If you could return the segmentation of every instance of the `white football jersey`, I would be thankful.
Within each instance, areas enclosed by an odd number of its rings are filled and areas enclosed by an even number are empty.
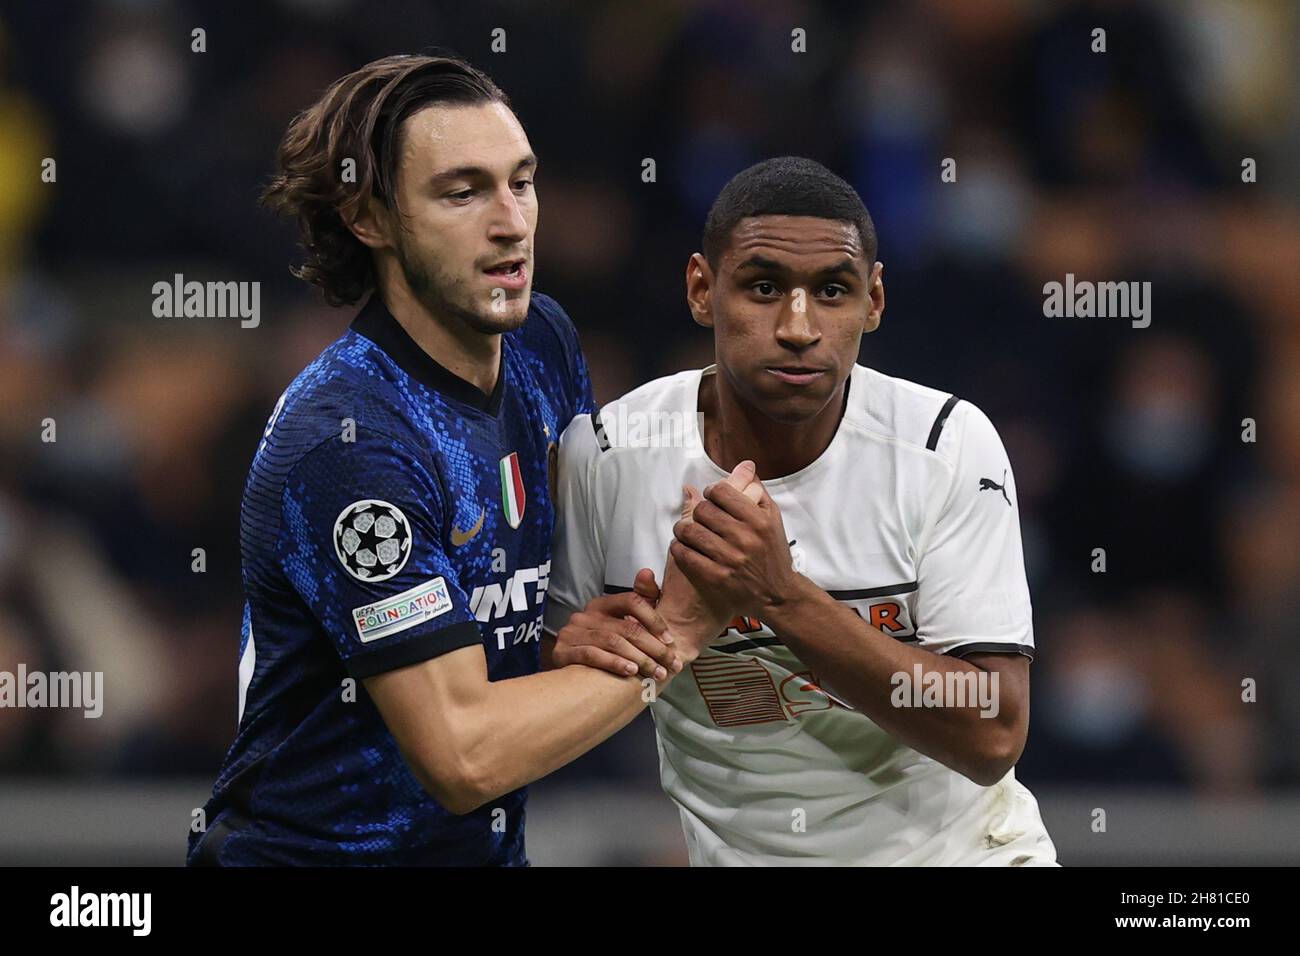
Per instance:
[[[843,701],[759,620],[738,618],[651,706],[658,734],[662,786],[679,806],[692,865],[797,864],[1054,864],[1055,852],[1032,795],[1010,773],[986,788],[899,742]],[[797,473],[763,482],[782,514],[796,569],[894,639],[955,656],[992,651],[1033,655],[1031,605],[1024,570],[1015,485],[1005,450],[991,422],[977,407],[941,392],[855,365],[850,378],[846,409],[831,444],[817,460]],[[553,633],[600,593],[627,590],[642,566],[661,574],[687,483],[701,488],[727,476],[703,451],[698,396],[702,375],[715,374],[713,367],[653,380],[593,415],[575,417],[561,437],[556,495],[558,515],[545,625]]]

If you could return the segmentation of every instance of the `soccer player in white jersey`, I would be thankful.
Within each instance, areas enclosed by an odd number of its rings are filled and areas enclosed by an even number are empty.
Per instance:
[[[854,189],[810,159],[780,158],[744,170],[723,189],[708,216],[702,248],[686,265],[687,300],[696,322],[714,331],[716,365],[659,379],[568,425],[561,440],[555,554],[545,620],[553,635],[596,595],[632,588],[638,569],[668,565],[664,591],[681,572],[730,625],[701,652],[683,641],[676,651],[692,671],[671,682],[654,706],[663,787],[679,807],[692,864],[1053,865],[1057,858],[1032,794],[1015,779],[1013,768],[1026,743],[1033,636],[1013,474],[999,435],[984,413],[966,400],[856,364],[862,337],[879,326],[885,298],[874,225]],[[583,645],[583,629],[571,627],[550,648],[552,663],[623,664],[605,648]],[[755,463],[760,486],[749,498],[721,479],[746,460]]]

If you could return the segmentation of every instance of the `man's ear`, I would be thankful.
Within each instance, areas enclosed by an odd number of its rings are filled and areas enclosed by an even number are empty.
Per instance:
[[[699,325],[711,329],[714,323],[711,307],[711,295],[714,279],[711,267],[703,254],[696,253],[691,256],[686,268],[686,298],[695,322]]]
[[[873,332],[879,327],[885,306],[885,296],[883,282],[883,263],[877,260],[873,266],[869,282],[868,300],[869,310],[864,323],[864,332],[868,333]]]
[[[386,206],[372,194],[359,209],[347,226],[360,242],[372,249],[388,248],[392,245],[390,231],[393,225],[393,218]]]

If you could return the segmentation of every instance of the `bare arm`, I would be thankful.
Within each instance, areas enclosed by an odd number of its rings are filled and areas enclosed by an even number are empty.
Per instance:
[[[840,696],[896,738],[985,786],[997,782],[1015,762],[1024,748],[1028,724],[1028,660],[1015,654],[972,655],[969,662],[899,643],[865,621],[794,570],[779,510],[765,491],[757,504],[720,482],[705,492],[708,500],[696,507],[694,523],[678,523],[670,552],[699,591],[721,595],[741,613],[759,617]],[[899,674],[914,682],[918,663],[925,682],[925,674],[988,675],[986,688],[996,687],[997,712],[978,703],[960,707],[950,699],[941,707],[898,707],[892,701]]]
[[[493,799],[549,774],[611,736],[652,701],[682,667],[658,668],[659,678],[636,676],[637,666],[623,660],[615,674],[578,664],[502,681],[489,681],[482,646],[472,646],[367,679],[365,685],[418,780],[441,803],[454,813],[468,813]],[[690,660],[715,632],[711,620],[701,624],[687,619],[689,583],[682,581],[676,589],[681,597],[664,605],[673,615],[663,615],[638,593],[603,596],[594,600],[561,629],[560,641],[568,647],[585,641],[625,641],[637,631],[645,641],[669,639],[668,626],[680,627],[675,647],[687,650]],[[653,575],[649,571],[637,576],[642,589],[653,588]]]
[[[765,609],[760,616],[801,660],[844,699],[899,741],[937,760],[982,785],[994,784],[1015,764],[1023,750],[1028,732],[1029,659],[1017,654],[977,654],[963,660],[902,643],[891,638],[801,576],[789,599]],[[948,673],[982,679],[992,698],[967,695],[955,702],[944,695],[943,706],[910,706],[917,665],[921,667],[922,681],[944,680]],[[909,706],[895,705],[903,697]]]
[[[640,678],[619,676],[578,666],[496,682],[488,681],[485,655],[482,647],[465,647],[425,662],[368,678],[364,683],[419,782],[446,808],[460,815],[548,774],[598,744],[626,725],[648,702]]]

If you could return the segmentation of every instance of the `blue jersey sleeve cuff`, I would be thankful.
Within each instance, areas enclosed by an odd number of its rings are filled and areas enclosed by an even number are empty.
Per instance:
[[[461,648],[481,644],[482,639],[477,622],[471,621],[462,621],[374,651],[348,658],[344,663],[350,675],[358,680],[426,661]]]

